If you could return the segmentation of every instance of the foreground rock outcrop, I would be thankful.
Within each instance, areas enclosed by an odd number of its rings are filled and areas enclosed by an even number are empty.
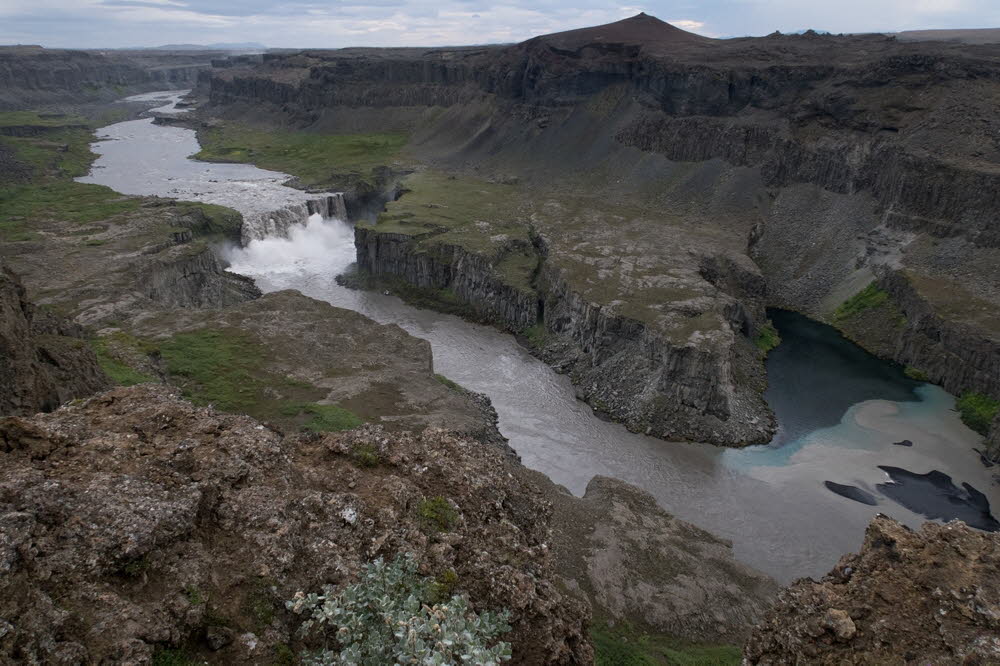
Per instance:
[[[19,277],[0,259],[0,414],[31,414],[41,411],[49,411],[71,399],[86,396],[110,386],[108,380],[101,369],[94,353],[84,339],[82,329],[50,312],[39,309],[29,301]]]
[[[981,664],[1000,663],[1000,535],[976,531],[957,521],[947,524],[927,523],[916,533],[887,517],[877,516],[870,524],[860,553],[843,557],[834,569],[819,582],[804,578],[782,592],[767,620],[755,628],[744,649],[748,664]]]
[[[0,419],[0,661],[22,663],[149,663],[158,650],[172,648],[214,663],[271,663],[282,654],[306,648],[294,633],[300,619],[282,605],[297,592],[350,581],[362,564],[378,556],[415,553],[425,574],[449,580],[456,591],[468,592],[476,608],[511,609],[516,663],[587,663],[591,660],[585,607],[556,587],[549,553],[551,508],[536,488],[511,474],[513,462],[490,447],[431,429],[420,435],[390,434],[372,426],[342,434],[283,436],[247,417],[224,415],[183,401],[169,388],[146,385],[111,391],[46,416]],[[427,502],[451,507],[440,515],[430,515]]]
[[[753,625],[762,620],[777,594],[778,586],[771,578],[735,560],[730,543],[665,512],[647,492],[619,480],[598,476],[591,480],[583,498],[575,498],[538,473],[532,473],[538,486],[544,489],[554,506],[554,530],[553,551],[558,572],[570,590],[582,594],[591,604],[596,622],[644,628],[693,641],[738,644],[744,640]]]

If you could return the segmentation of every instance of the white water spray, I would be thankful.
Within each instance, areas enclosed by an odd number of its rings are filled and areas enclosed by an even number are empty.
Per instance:
[[[252,240],[244,247],[231,247],[224,250],[224,255],[230,266],[231,271],[254,278],[260,288],[266,292],[293,288],[305,291],[303,281],[329,284],[355,260],[354,235],[352,226],[336,218],[326,219],[317,213],[308,217],[307,223],[293,225],[287,229],[287,236],[273,236],[257,240]]]

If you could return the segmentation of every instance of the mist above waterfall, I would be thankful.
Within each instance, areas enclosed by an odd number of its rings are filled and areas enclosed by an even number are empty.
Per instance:
[[[336,275],[343,272],[355,259],[354,234],[352,226],[338,219],[326,219],[318,214],[312,214],[305,224],[296,224],[287,228],[284,235],[252,240],[244,247],[231,246],[223,250],[224,258],[229,262],[231,271],[253,277],[264,292],[290,288],[302,289],[304,279],[333,281]]]

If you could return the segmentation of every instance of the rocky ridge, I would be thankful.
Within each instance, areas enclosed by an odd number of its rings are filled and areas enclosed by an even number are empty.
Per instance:
[[[180,649],[214,663],[271,663],[284,649],[307,649],[294,632],[300,620],[282,607],[297,592],[350,581],[364,561],[403,552],[415,553],[425,574],[453,580],[453,588],[469,594],[476,608],[511,609],[516,663],[588,663],[591,657],[584,606],[557,590],[549,550],[549,506],[537,490],[510,473],[512,462],[491,448],[437,431],[392,435],[372,426],[345,434],[284,436],[246,417],[223,415],[182,402],[170,388],[145,386],[117,390],[33,419],[0,419],[0,510],[1,624],[0,651],[6,659],[26,663],[149,663],[159,649]],[[422,518],[421,506],[432,499],[452,507],[444,524]]]
[[[1000,566],[1000,536],[971,529],[958,521],[946,524],[926,523],[917,533],[886,517],[878,515],[870,525],[860,552],[843,557],[834,569],[820,581],[804,579],[783,590],[765,622],[757,626],[745,646],[745,661],[749,664],[888,664],[921,663],[948,664],[986,664],[1000,662],[1000,593],[997,573]]]

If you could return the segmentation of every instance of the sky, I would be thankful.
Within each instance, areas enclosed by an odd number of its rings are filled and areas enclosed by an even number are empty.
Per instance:
[[[792,32],[809,28],[834,32],[891,32],[911,29],[1000,27],[1000,0],[649,0],[625,0],[625,5],[601,0],[321,0],[0,0],[0,44],[40,44],[47,47],[105,48],[162,45],[172,43],[259,42],[270,47],[422,46],[496,43],[520,41],[536,35],[615,21],[644,11],[683,28],[711,37],[762,35],[775,31]]]

